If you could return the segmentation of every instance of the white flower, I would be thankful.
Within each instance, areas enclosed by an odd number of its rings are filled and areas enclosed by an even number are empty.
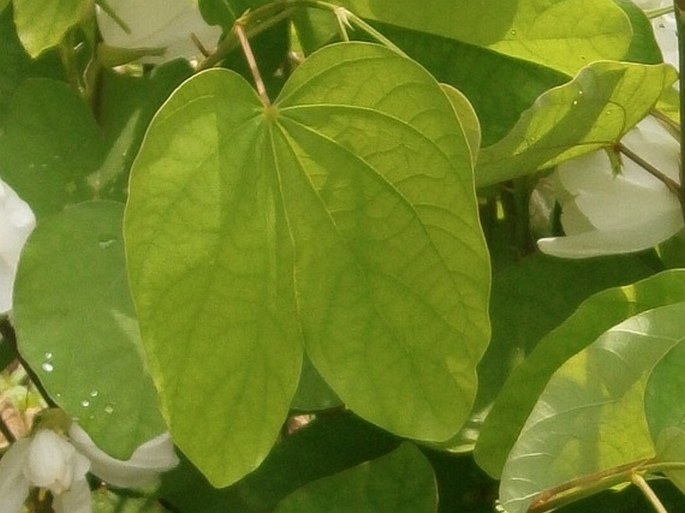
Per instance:
[[[156,482],[160,474],[173,468],[178,465],[179,461],[174,451],[173,443],[168,431],[139,446],[128,460],[116,460],[97,447],[85,431],[77,423],[72,423],[69,433],[72,442],[76,448],[90,460],[91,466],[91,472],[110,485],[122,488],[139,488],[148,486]]]
[[[564,163],[557,167],[556,178],[560,189],[558,193],[562,209],[561,221],[566,237],[544,238],[538,241],[538,246],[544,253],[567,258],[579,258],[633,252],[650,248],[671,237],[683,228],[683,220],[678,198],[665,184],[626,156],[622,156],[621,174],[614,175],[608,155],[605,151],[598,151]],[[622,144],[675,182],[679,183],[679,145],[669,133],[652,117],[647,117],[623,138]]]
[[[56,513],[87,513],[91,512],[90,499],[90,491],[86,479],[89,463],[85,457],[77,453],[76,449],[63,437],[50,429],[41,429],[31,438],[19,440],[11,447],[0,461],[0,511],[7,513],[21,512],[23,504],[27,498],[31,485],[50,490],[54,497],[53,505]]]
[[[136,49],[165,49],[162,56],[147,56],[140,59],[144,63],[159,63],[179,57],[191,59],[201,54],[191,37],[192,33],[206,46],[212,47],[218,40],[221,34],[221,29],[207,24],[202,17],[195,0],[109,0],[108,4],[116,14],[126,25],[130,32],[126,32],[116,21],[101,9],[97,9],[97,19],[99,28],[105,43],[113,47]]]
[[[53,507],[56,513],[91,513],[90,490],[85,476],[89,470],[105,481],[117,487],[138,488],[155,482],[159,474],[176,466],[178,462],[168,433],[161,435],[139,447],[128,461],[113,459],[98,448],[82,428],[73,422],[69,432],[72,441],[50,429],[40,429],[32,437],[20,440],[14,443],[0,461],[0,513],[20,513],[32,486],[51,491],[53,495]]]
[[[11,309],[12,301],[12,290],[20,253],[29,235],[35,226],[35,217],[29,206],[7,184],[0,180],[0,313],[5,313]]]

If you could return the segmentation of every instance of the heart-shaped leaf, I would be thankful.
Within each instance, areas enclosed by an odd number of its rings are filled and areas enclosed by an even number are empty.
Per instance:
[[[477,215],[469,148],[452,105],[436,81],[419,65],[379,45],[355,43],[330,46],[316,53],[296,70],[273,105],[265,105],[241,76],[226,70],[212,70],[195,76],[175,92],[154,119],[133,169],[125,225],[130,277],[144,342],[165,413],[177,443],[215,485],[228,485],[258,465],[273,444],[298,385],[303,347],[323,378],[349,407],[370,421],[403,436],[440,442],[456,433],[468,416],[476,389],[475,367],[488,341],[489,263]],[[197,424],[205,426],[198,437]]]

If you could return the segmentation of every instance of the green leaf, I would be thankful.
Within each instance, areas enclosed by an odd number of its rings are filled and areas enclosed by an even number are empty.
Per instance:
[[[37,217],[57,212],[66,205],[93,198],[95,193],[93,188],[87,177],[98,169],[104,154],[104,146],[101,132],[87,107],[75,92],[66,83],[43,79],[31,79],[23,82],[12,97],[0,136],[0,175],[31,207]]]
[[[583,66],[597,60],[622,60],[625,56],[632,40],[632,31],[628,17],[612,0],[550,0],[542,2],[535,0],[491,0],[487,2],[474,2],[470,0],[432,0],[429,10],[421,0],[346,0],[341,3],[362,17],[405,28],[441,36],[494,50],[501,53],[533,62],[573,75]]]
[[[628,318],[649,309],[685,301],[685,270],[666,271],[634,284],[601,292],[586,300],[566,321],[540,341],[534,350],[521,365],[515,369],[507,380],[483,426],[475,451],[475,457],[480,466],[494,477],[499,477],[506,459],[535,403],[552,375],[563,363],[594,341],[605,331]]]
[[[471,159],[471,164],[475,167],[479,150],[480,149],[481,137],[480,123],[477,115],[473,107],[465,95],[455,88],[447,84],[440,84],[443,90],[450,100],[459,120],[467,142]]]
[[[576,308],[588,297],[607,288],[629,283],[648,276],[648,268],[635,256],[621,256],[598,259],[563,260],[536,253],[494,274],[491,298],[492,340],[483,359],[478,366],[479,386],[477,405],[484,408],[495,398],[513,367],[532,351],[542,338],[571,315]]]
[[[644,11],[631,0],[613,0],[624,12],[629,18],[632,28],[632,37],[631,44],[627,53],[622,60],[650,64],[657,64],[663,62],[661,51],[655,39],[651,22],[646,16]]]
[[[514,126],[524,111],[532,106],[536,98],[551,88],[569,81],[572,77],[558,71],[530,62],[497,53],[491,50],[431,34],[402,29],[378,23],[377,28],[411,57],[419,62],[440,81],[456,87],[469,99],[477,113],[481,124],[484,145],[491,145],[506,135]]]
[[[273,106],[264,107],[248,83],[230,70],[210,70],[189,80],[174,93],[154,119],[133,169],[125,226],[130,277],[144,341],[165,414],[178,445],[215,485],[228,485],[258,465],[273,444],[299,382],[303,346],[320,374],[351,410],[392,432],[418,439],[445,440],[457,432],[469,414],[476,388],[475,368],[490,335],[487,314],[489,263],[478,221],[468,146],[451,104],[434,79],[421,66],[378,45],[355,43],[326,47],[297,68]],[[207,426],[202,437],[197,437],[197,423]]]
[[[320,375],[307,356],[305,355],[303,359],[299,384],[291,405],[291,409],[298,411],[305,412],[334,408],[342,405],[342,403],[335,393]]]
[[[68,30],[73,27],[89,14],[93,3],[89,0],[45,0],[38,2],[31,0],[14,0],[14,17],[18,35],[23,45],[31,57],[35,58],[48,49],[60,44]]]
[[[32,76],[44,76],[59,79],[63,77],[63,68],[58,58],[52,52],[34,62],[26,53],[17,36],[13,20],[12,9],[6,9],[0,13],[0,54],[0,95],[0,125],[4,124],[4,111],[15,89],[26,79]]]
[[[97,183],[99,195],[124,202],[127,195],[129,171],[143,139],[144,134],[154,114],[175,88],[192,74],[192,70],[187,61],[179,59],[155,67],[151,72],[141,77],[133,77],[108,70],[103,71],[100,78],[99,101],[98,107],[105,144],[110,149],[98,172],[90,177],[90,183]]]
[[[430,464],[415,446],[406,443],[388,455],[333,476],[310,483],[283,500],[276,509],[274,513],[355,513],[359,512],[378,513],[432,513],[437,511],[437,493],[433,474]]]
[[[234,485],[218,490],[212,487],[190,463],[183,459],[180,466],[163,477],[162,496],[181,511],[191,513],[223,513],[227,511],[238,511],[242,513],[271,513],[281,500],[309,482],[338,473],[372,459],[378,458],[397,448],[401,441],[388,433],[360,419],[346,410],[335,414],[319,416],[277,444],[259,468]]]
[[[677,76],[672,68],[666,65],[647,65],[613,62],[597,62],[586,67],[569,83],[551,90],[541,96],[530,109],[526,111],[508,135],[495,144],[482,149],[476,173],[478,186],[488,185],[531,173],[543,168],[550,167],[570,158],[614,144],[649,112],[664,92],[675,80]]]
[[[128,497],[124,495],[118,495],[109,490],[104,487],[101,487],[91,493],[92,509],[93,513],[165,513],[167,510],[154,499],[136,498]]]
[[[606,332],[588,347],[566,362],[552,377],[539,398],[504,466],[500,487],[500,501],[508,513],[525,513],[544,491],[582,477],[587,477],[588,485],[593,483],[593,475],[633,464],[637,467],[645,459],[654,457],[655,451],[648,429],[644,411],[644,393],[649,374],[660,359],[682,340],[685,332],[685,303],[677,303],[644,312],[625,321]]]
[[[136,447],[164,431],[165,427],[158,410],[156,392],[142,360],[138,328],[127,283],[121,229],[123,218],[123,204],[100,201],[83,203],[65,210],[56,216],[45,218],[36,227],[22,253],[14,289],[14,314],[19,350],[54,400],[87,431],[99,447],[118,458],[127,459]]]
[[[239,17],[243,15],[249,9],[253,9],[268,2],[268,0],[199,0],[198,5],[202,15],[206,22],[211,25],[219,25],[227,32]]]
[[[659,460],[685,463],[685,403],[683,399],[685,395],[685,343],[679,343],[657,364],[648,381],[645,393],[645,412],[651,436],[657,448],[657,456]],[[666,473],[685,493],[685,469]]]

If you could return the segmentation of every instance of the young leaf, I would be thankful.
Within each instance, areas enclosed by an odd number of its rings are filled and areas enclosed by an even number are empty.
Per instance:
[[[613,62],[597,62],[586,67],[569,83],[550,90],[538,98],[533,106],[525,112],[509,134],[497,143],[482,149],[480,155],[476,175],[478,186],[488,185],[531,173],[543,168],[554,166],[562,161],[614,144],[649,112],[664,92],[678,77],[673,69],[666,65],[647,65]]]
[[[595,295],[583,302],[574,314],[556,329],[543,338],[535,349],[521,365],[514,370],[500,392],[482,429],[475,451],[475,457],[480,466],[494,477],[499,477],[506,458],[515,442],[526,419],[551,376],[566,361],[594,341],[606,330],[632,316],[649,309],[685,301],[685,270],[675,270],[666,272],[628,286],[606,290]]]
[[[352,513],[362,512],[369,513],[435,513],[437,509],[437,492],[433,472],[429,463],[419,450],[407,442],[388,455],[332,476],[310,483],[284,499],[275,510],[275,513]]]
[[[160,434],[165,428],[157,406],[156,392],[142,360],[139,333],[126,278],[122,236],[123,204],[98,201],[84,203],[71,207],[52,217],[44,218],[33,232],[23,252],[16,279],[14,294],[14,316],[20,352],[36,373],[54,401],[80,424],[100,447],[115,457],[126,459],[141,444]]]
[[[194,77],[177,90],[155,117],[133,169],[125,226],[130,277],[144,341],[165,413],[179,446],[216,485],[228,485],[258,465],[273,443],[298,385],[303,347],[321,375],[346,404],[363,417],[399,435],[428,440],[446,440],[459,429],[469,413],[476,387],[475,367],[488,341],[487,303],[489,283],[489,263],[478,221],[468,146],[452,106],[436,81],[417,64],[377,45],[356,43],[327,46],[296,69],[274,104],[265,107],[251,87],[237,73],[214,69]],[[207,426],[202,436],[197,436],[197,423]]]
[[[592,344],[565,363],[552,377],[537,402],[503,468],[500,490],[500,500],[508,513],[525,513],[543,492],[580,478],[588,487],[595,483],[592,476],[633,464],[637,467],[643,460],[655,457],[655,449],[645,420],[644,395],[649,375],[658,361],[683,339],[685,331],[685,303],[677,303],[644,312],[625,321],[606,332]]]
[[[68,30],[80,22],[88,13],[92,6],[91,0],[45,0],[38,2],[31,0],[13,0],[14,16],[17,32],[25,48],[31,57],[35,58],[48,49],[60,44]]]

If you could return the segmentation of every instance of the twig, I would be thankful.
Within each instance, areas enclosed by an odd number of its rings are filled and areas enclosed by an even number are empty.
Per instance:
[[[631,476],[631,480],[642,492],[654,508],[657,513],[668,513],[668,512],[658,497],[641,474],[637,472],[633,472]]]
[[[239,40],[255,83],[259,95],[263,104],[267,107],[271,105],[270,99],[268,97],[266,89],[249,42],[245,35],[242,24],[237,22],[234,26],[234,30]]]

